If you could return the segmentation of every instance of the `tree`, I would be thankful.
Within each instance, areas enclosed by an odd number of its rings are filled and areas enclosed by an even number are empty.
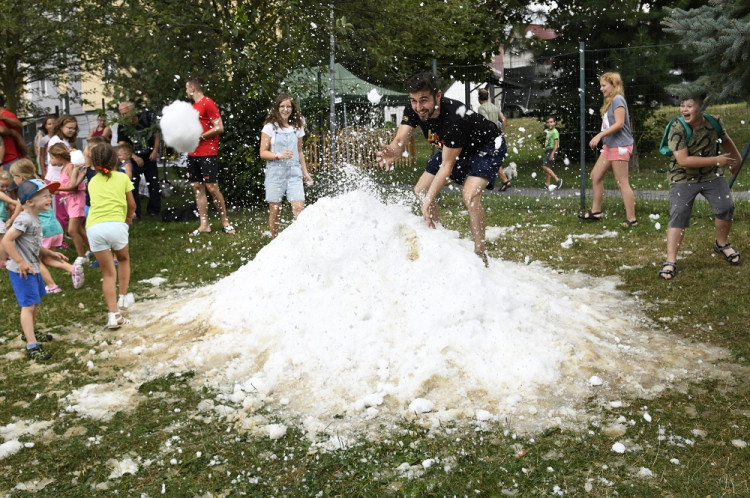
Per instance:
[[[89,23],[77,16],[84,6],[84,0],[3,0],[0,5],[0,91],[6,96],[8,108],[18,113],[25,113],[29,103],[23,101],[23,90],[34,82],[48,80],[61,85],[80,77],[81,69],[85,61],[82,55]]]
[[[706,73],[697,81],[710,88],[717,89],[717,99],[740,96],[746,99],[750,99],[750,15],[750,4],[736,0],[719,1],[711,0],[708,4],[688,10],[677,8],[665,8],[667,16],[662,22],[665,32],[677,35],[682,42],[698,53],[696,59],[702,66]]]
[[[350,27],[338,36],[337,60],[357,75],[369,81],[402,91],[407,79],[416,72],[430,70],[433,58],[437,60],[440,77],[484,82],[489,73],[484,65],[508,38],[510,33],[508,27],[521,22],[526,14],[525,3],[519,0],[425,0],[418,2],[411,0],[381,0],[373,5],[366,5],[357,0],[339,0],[334,5],[336,16],[345,18]]]

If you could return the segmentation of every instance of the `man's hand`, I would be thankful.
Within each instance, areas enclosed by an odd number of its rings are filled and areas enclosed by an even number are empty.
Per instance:
[[[421,209],[422,209],[423,216],[429,228],[436,228],[433,217],[433,203],[431,197],[425,197],[422,203]]]
[[[382,149],[376,152],[376,160],[378,164],[383,166],[384,169],[389,170],[392,163],[396,161],[396,156],[395,152],[393,148],[390,144],[384,144],[380,143]]]

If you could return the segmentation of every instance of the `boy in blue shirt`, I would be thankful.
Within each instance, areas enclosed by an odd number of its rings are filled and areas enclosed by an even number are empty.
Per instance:
[[[7,264],[11,284],[18,303],[21,308],[20,319],[23,332],[23,339],[27,342],[26,351],[29,358],[38,361],[48,360],[51,356],[39,343],[52,340],[52,336],[46,333],[37,338],[34,328],[38,305],[46,292],[44,282],[40,273],[40,253],[49,257],[67,261],[67,257],[60,253],[52,251],[42,246],[42,228],[38,217],[39,213],[50,209],[52,202],[52,194],[56,191],[60,184],[56,182],[46,185],[42,180],[32,179],[23,182],[17,189],[18,200],[23,207],[23,211],[18,215],[2,240],[2,246],[11,259]]]

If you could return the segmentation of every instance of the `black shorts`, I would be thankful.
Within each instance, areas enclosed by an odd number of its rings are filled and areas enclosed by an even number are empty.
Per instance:
[[[450,179],[459,184],[463,184],[468,176],[480,177],[488,180],[487,190],[493,190],[495,181],[499,168],[503,163],[507,151],[507,147],[504,138],[497,148],[495,141],[486,144],[480,148],[474,156],[464,157],[460,157],[457,159],[451,174]],[[442,153],[439,149],[428,161],[425,171],[435,176],[442,165]]]
[[[188,178],[191,183],[218,183],[218,155],[212,155],[210,156],[188,156],[187,166],[188,172]]]

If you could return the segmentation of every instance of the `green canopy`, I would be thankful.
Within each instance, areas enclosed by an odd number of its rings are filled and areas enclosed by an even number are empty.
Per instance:
[[[368,98],[368,94],[374,89],[382,97],[379,104],[396,106],[408,104],[408,93],[395,91],[368,82],[356,76],[338,63],[335,66],[335,97],[345,104],[372,105]],[[288,91],[300,99],[304,100],[317,98],[319,93],[318,82],[318,74],[320,74],[320,96],[324,99],[328,99],[330,92],[330,81],[329,66],[320,66],[300,69],[291,72],[285,81]]]

